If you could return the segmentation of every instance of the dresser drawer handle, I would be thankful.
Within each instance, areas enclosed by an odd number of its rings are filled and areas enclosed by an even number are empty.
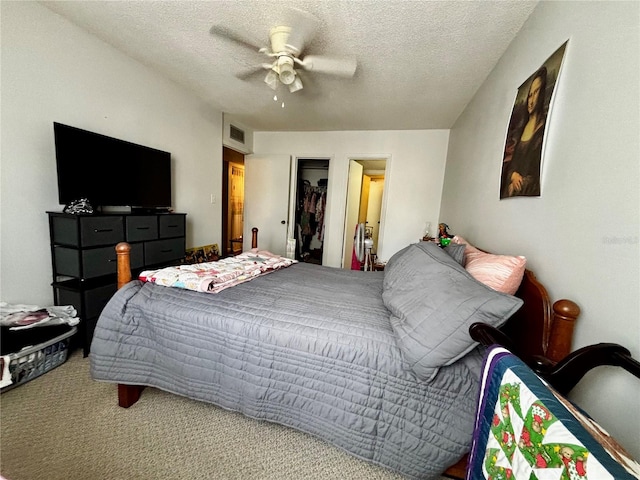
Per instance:
[[[179,226],[177,225],[167,225],[168,228],[176,228]]]
[[[170,249],[164,249],[166,250],[161,250],[161,253],[170,253],[174,250]]]
[[[111,232],[114,230],[112,229],[94,229],[94,232],[97,233],[102,233]]]
[[[149,230],[150,227],[146,226],[148,227],[136,227],[137,230]]]

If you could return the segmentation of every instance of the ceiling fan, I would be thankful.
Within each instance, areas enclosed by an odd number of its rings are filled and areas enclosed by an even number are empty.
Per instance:
[[[221,25],[215,25],[210,29],[210,33],[248,48],[256,52],[266,55],[268,60],[236,75],[239,79],[246,80],[261,72],[267,71],[264,81],[275,91],[280,83],[287,86],[290,92],[295,92],[303,88],[300,71],[321,73],[346,78],[354,77],[357,66],[357,60],[353,57],[332,56],[320,55],[304,55],[304,47],[314,38],[318,28],[319,20],[311,14],[295,9],[290,9],[293,14],[292,21],[271,28],[269,34],[269,46],[261,46],[257,45],[235,32]]]

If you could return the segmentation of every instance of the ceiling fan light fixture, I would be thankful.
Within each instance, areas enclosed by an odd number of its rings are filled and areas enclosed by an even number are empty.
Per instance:
[[[279,78],[281,82],[285,85],[290,85],[294,83],[296,78],[296,74],[294,68],[288,65],[284,65],[284,66],[280,68]]]
[[[304,70],[346,78],[354,77],[357,66],[357,60],[353,57],[330,55],[307,55],[304,51],[305,47],[315,36],[321,24],[320,20],[314,15],[292,7],[289,20],[292,26],[280,24],[269,30],[269,46],[257,45],[244,36],[217,24],[210,28],[210,33],[236,43],[266,56],[269,63],[263,63],[255,65],[236,75],[240,80],[247,80],[260,73],[262,69],[267,71],[264,81],[272,90],[276,91],[280,84],[287,85],[291,94],[303,88],[303,81],[299,78],[300,72]]]
[[[293,93],[303,88],[303,85],[301,79],[296,75],[293,83],[289,85],[289,89],[290,93]]]

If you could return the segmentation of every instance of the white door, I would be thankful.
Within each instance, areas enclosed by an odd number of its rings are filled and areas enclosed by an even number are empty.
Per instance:
[[[258,227],[258,248],[280,255],[285,255],[286,249],[289,208],[289,192],[291,165],[291,159],[289,155],[246,155],[245,160],[245,181],[243,250],[251,249],[251,242],[252,228]]]
[[[363,166],[355,160],[350,160],[348,184],[347,189],[347,201],[345,219],[345,227],[343,257],[343,268],[350,270],[351,266],[353,249],[355,230],[358,223],[363,171]]]

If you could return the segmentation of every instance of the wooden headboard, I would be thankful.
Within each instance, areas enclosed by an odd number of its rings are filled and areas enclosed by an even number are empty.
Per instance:
[[[526,270],[521,285],[515,295],[524,301],[523,307],[511,317],[501,329],[509,338],[521,358],[540,356],[544,357],[554,362],[558,362],[571,352],[574,327],[580,312],[579,307],[572,301],[565,299],[559,300],[552,304],[546,289],[536,278],[532,271]]]

